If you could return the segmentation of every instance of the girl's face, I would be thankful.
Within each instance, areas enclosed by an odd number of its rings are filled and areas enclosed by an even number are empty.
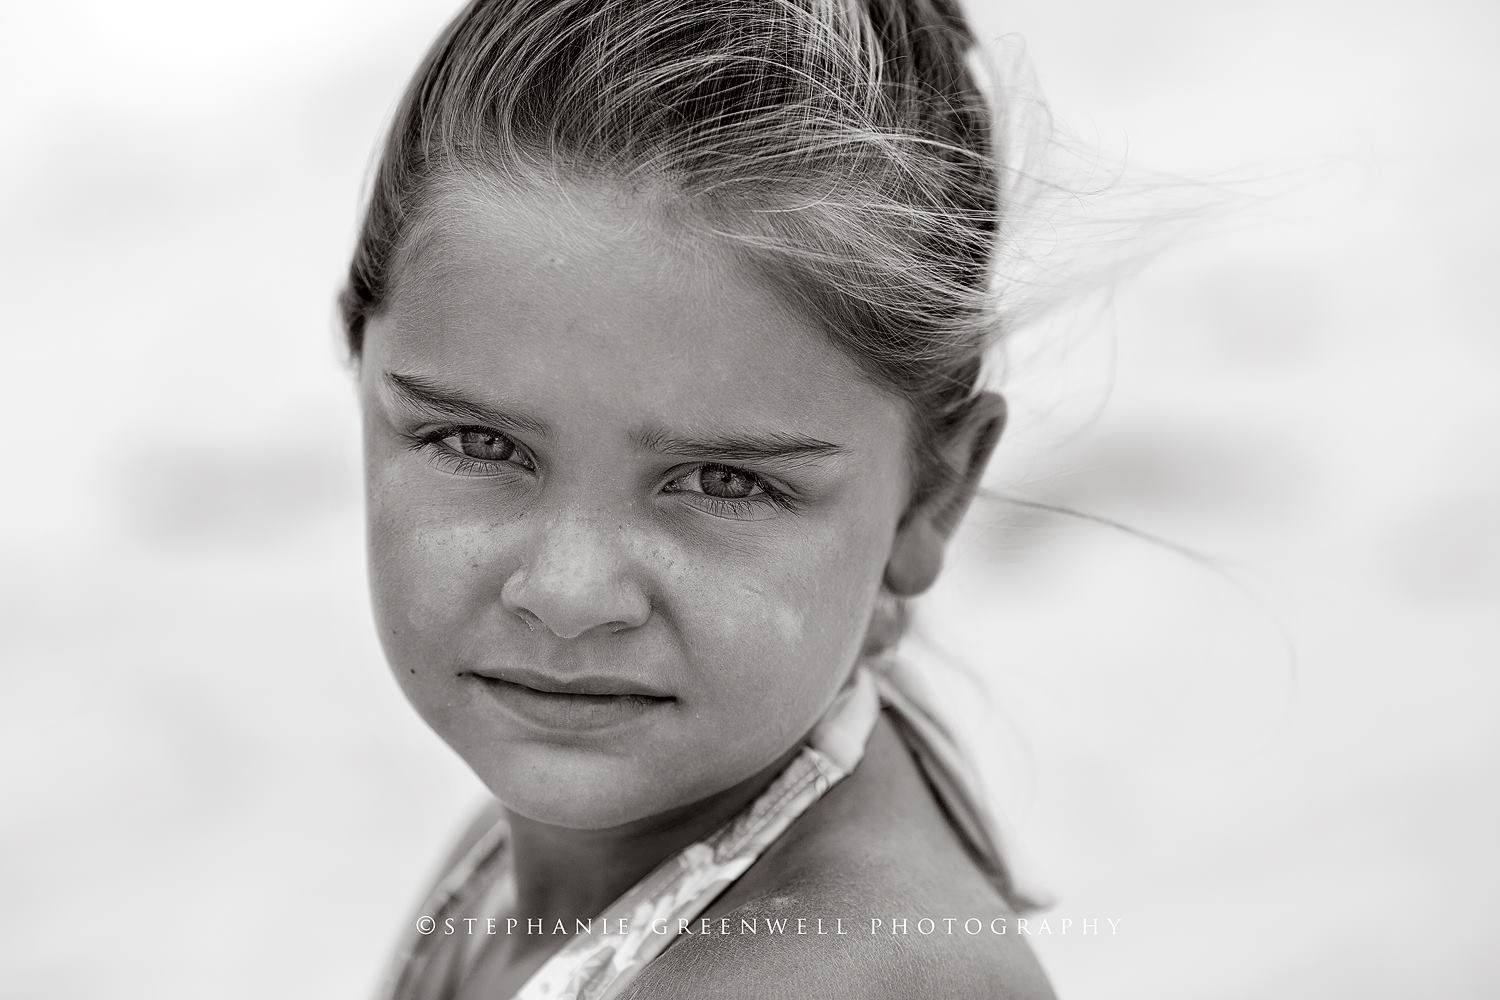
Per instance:
[[[647,204],[608,191],[580,188],[499,196],[454,188],[439,202],[439,228],[399,276],[388,307],[367,326],[360,369],[371,581],[376,624],[387,657],[410,702],[509,808],[538,821],[591,830],[627,823],[705,798],[763,770],[802,738],[821,715],[856,660],[907,495],[903,406],[866,380],[816,328],[724,257],[678,239]]]

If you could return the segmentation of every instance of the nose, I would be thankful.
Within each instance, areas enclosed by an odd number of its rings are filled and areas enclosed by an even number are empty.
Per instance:
[[[502,585],[501,604],[533,628],[544,627],[560,638],[573,639],[595,630],[615,633],[643,625],[651,615],[651,602],[630,551],[624,528],[613,520],[583,515],[559,515],[544,522],[531,543],[529,555]]]

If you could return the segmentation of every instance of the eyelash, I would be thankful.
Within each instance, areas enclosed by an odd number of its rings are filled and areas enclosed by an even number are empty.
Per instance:
[[[473,425],[453,425],[437,428],[421,434],[409,435],[411,451],[430,453],[435,464],[447,465],[455,475],[483,475],[497,465],[510,464],[513,460],[488,461],[476,459],[457,453],[440,442],[447,437],[466,432],[480,434],[506,441],[518,452],[525,454],[525,449],[508,435],[490,428]],[[696,496],[721,510],[737,515],[748,515],[767,504],[794,514],[801,510],[801,502],[780,490],[752,471],[723,463],[701,463],[673,480],[678,481],[705,467],[725,467],[747,477],[763,492],[758,496],[744,498],[721,498],[698,492]],[[534,470],[534,465],[522,465],[527,470]]]

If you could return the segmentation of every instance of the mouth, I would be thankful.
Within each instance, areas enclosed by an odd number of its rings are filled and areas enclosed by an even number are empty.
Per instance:
[[[520,670],[492,671],[461,671],[459,675],[474,684],[488,701],[513,720],[521,722],[526,728],[546,733],[576,733],[613,729],[632,721],[650,718],[678,700],[659,689],[627,679],[598,676],[584,676],[561,679]]]
[[[468,674],[489,681],[525,688],[542,694],[601,698],[636,698],[658,701],[676,700],[663,689],[633,680],[599,675],[587,675],[562,678],[520,668],[514,669],[460,671],[461,675]]]

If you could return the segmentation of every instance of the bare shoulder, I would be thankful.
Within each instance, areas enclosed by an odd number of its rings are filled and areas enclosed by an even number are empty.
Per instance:
[[[684,933],[647,967],[624,996],[636,1000],[708,996],[765,1000],[813,996],[847,1000],[942,998],[1049,1000],[1055,995],[1005,901],[981,876],[909,767],[903,748],[883,726],[873,736],[862,767],[817,803]]]
[[[1004,906],[947,906],[917,885],[900,885],[898,880],[876,894],[865,888],[809,884],[790,884],[785,893],[748,900],[728,911],[698,922],[647,968],[624,996],[633,1000],[659,1000],[710,996],[738,1000],[775,1000],[815,996],[832,1000],[937,1000],[1053,1000],[1054,995],[1034,955],[1017,934]]]

